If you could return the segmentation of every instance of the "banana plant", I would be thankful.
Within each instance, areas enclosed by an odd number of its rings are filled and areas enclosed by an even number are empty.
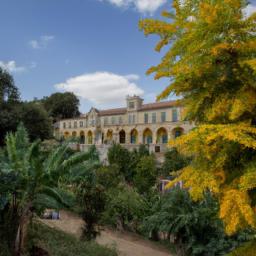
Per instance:
[[[70,203],[70,197],[67,192],[60,188],[60,182],[63,177],[68,176],[73,169],[82,168],[84,164],[93,157],[92,152],[78,152],[73,154],[69,154],[69,144],[65,143],[53,149],[46,154],[42,150],[40,141],[29,143],[28,135],[24,127],[20,125],[16,133],[9,133],[6,137],[6,148],[5,152],[0,159],[0,177],[14,177],[15,182],[12,182],[0,184],[0,190],[1,194],[5,194],[5,199],[8,198],[11,202],[15,202],[19,214],[19,223],[15,242],[14,246],[15,250],[15,255],[21,255],[24,249],[27,233],[28,224],[31,222],[33,215],[41,212],[47,208],[55,208],[67,207]]]

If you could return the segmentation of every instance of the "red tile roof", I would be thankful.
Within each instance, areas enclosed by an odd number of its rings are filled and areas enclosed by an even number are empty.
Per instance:
[[[126,113],[127,111],[127,109],[125,108],[117,108],[113,109],[103,110],[99,111],[99,115],[101,116],[116,115],[121,115]]]
[[[158,102],[146,104],[143,104],[139,110],[137,111],[146,111],[159,109],[171,107],[177,106],[181,105],[179,103],[179,101],[166,101],[164,102]],[[103,110],[99,111],[99,115],[102,116],[117,115],[121,115],[126,113],[127,112],[127,108],[117,108],[113,109]]]
[[[141,105],[143,106],[138,110],[141,111],[148,110],[152,110],[164,108],[177,106],[180,105],[178,101],[166,101],[164,102],[158,102]]]

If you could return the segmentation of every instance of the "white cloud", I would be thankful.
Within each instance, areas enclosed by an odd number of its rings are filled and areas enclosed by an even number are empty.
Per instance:
[[[133,74],[125,76],[107,72],[94,72],[96,73],[85,74],[75,77],[66,80],[66,82],[55,85],[55,88],[64,91],[72,92],[83,99],[87,100],[94,104],[95,106],[100,108],[104,107],[117,106],[124,103],[127,95],[138,95],[140,96],[144,94],[144,91],[133,82],[139,79],[139,76]]]
[[[38,39],[34,39],[30,41],[29,40],[29,45],[34,49],[39,49],[46,48],[48,45],[50,41],[54,40],[55,37],[52,35],[43,35]]]
[[[5,70],[11,73],[16,73],[23,72],[27,70],[27,68],[22,66],[17,66],[16,62],[12,60],[13,61],[6,61],[8,62],[0,61],[0,67]]]
[[[166,0],[100,0],[102,1],[106,1],[118,7],[127,7],[132,6],[136,8],[139,12],[144,13],[153,13],[164,4],[168,1]]]
[[[0,61],[0,67],[5,70],[11,73],[22,73],[27,71],[31,69],[33,69],[37,67],[37,63],[32,61],[33,62],[29,62],[31,63],[25,66],[17,66],[16,61],[12,60],[10,61]]]
[[[251,4],[249,4],[244,10],[244,14],[247,18],[248,17],[253,13],[256,12],[256,6]]]

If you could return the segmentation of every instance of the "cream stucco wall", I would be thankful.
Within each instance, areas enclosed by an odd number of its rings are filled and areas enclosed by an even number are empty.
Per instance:
[[[143,111],[139,110],[129,111],[122,115],[116,115],[100,116],[98,111],[96,109],[92,109],[89,113],[80,118],[61,120],[57,125],[57,129],[55,129],[55,136],[59,138],[63,137],[66,138],[71,136],[80,138],[82,144],[97,144],[95,145],[109,144],[113,142],[120,143],[120,131],[125,131],[125,144],[132,144],[131,137],[131,132],[135,129],[137,134],[136,143],[134,144],[140,144],[145,143],[144,136],[143,137],[145,130],[150,130],[152,133],[152,142],[149,144],[162,144],[162,142],[158,140],[160,128],[163,132],[165,130],[168,136],[168,140],[175,137],[175,132],[178,128],[183,133],[189,132],[194,126],[194,124],[182,120],[181,114],[182,112],[182,107],[170,107],[154,110],[149,110]],[[173,110],[176,109],[178,114],[178,121],[173,121]],[[166,121],[161,121],[161,114],[162,112],[166,113]],[[152,123],[152,114],[156,113],[156,122]],[[129,115],[134,116],[136,120],[130,119],[135,122],[129,123]],[[145,123],[145,113],[148,113],[148,123]],[[106,135],[112,132],[112,139],[109,139]],[[115,124],[112,124],[112,118],[115,118]],[[88,135],[92,133],[92,138]],[[108,123],[106,123],[106,118],[108,119]],[[120,124],[120,117],[122,121]]]

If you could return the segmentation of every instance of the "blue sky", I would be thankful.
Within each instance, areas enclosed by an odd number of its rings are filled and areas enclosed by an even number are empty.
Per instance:
[[[92,105],[101,108],[117,107],[124,104],[126,94],[138,94],[145,98],[146,102],[153,101],[156,95],[162,91],[168,84],[168,80],[154,81],[153,76],[146,76],[145,73],[148,67],[159,62],[162,55],[153,51],[158,38],[154,36],[146,38],[138,29],[138,22],[140,18],[149,17],[159,17],[161,11],[170,5],[172,1],[164,0],[21,0],[1,0],[0,29],[1,36],[0,59],[0,66],[5,67],[13,74],[16,84],[20,90],[22,99],[29,100],[49,95],[54,92],[67,90],[75,92],[81,99],[81,111],[87,111]]]

